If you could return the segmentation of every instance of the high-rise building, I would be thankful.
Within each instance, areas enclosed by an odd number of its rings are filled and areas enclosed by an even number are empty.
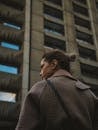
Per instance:
[[[0,129],[5,130],[14,130],[17,122],[20,109],[25,96],[32,85],[40,79],[39,73],[40,69],[40,61],[43,53],[51,50],[56,48],[68,53],[75,53],[77,56],[76,61],[70,65],[70,69],[73,75],[87,84],[91,86],[91,88],[98,97],[98,0],[0,0]]]

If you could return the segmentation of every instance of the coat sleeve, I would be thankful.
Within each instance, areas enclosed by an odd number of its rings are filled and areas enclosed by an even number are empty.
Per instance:
[[[23,105],[20,113],[19,120],[18,122],[15,130],[32,130],[30,129],[34,130],[38,130],[39,129],[40,119],[40,114],[39,105],[38,101],[39,102],[37,97],[36,93],[35,93],[31,91],[30,91],[26,97],[26,98]]]

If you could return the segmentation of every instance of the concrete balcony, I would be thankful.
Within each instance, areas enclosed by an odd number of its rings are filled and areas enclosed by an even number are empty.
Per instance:
[[[62,10],[62,9],[61,5],[57,5],[56,3],[54,4],[50,1],[46,1],[44,2],[45,4],[46,5],[56,8],[60,10]]]
[[[89,34],[91,34],[92,36],[92,34],[91,30],[83,26],[75,25],[75,27],[76,29],[86,33]]]
[[[1,3],[0,4],[0,21],[4,22],[2,21],[12,23],[21,27],[22,27],[22,26],[24,22],[24,12],[20,11],[21,10],[16,10],[14,7],[12,11],[12,7],[11,9],[10,7],[5,5]]]
[[[12,28],[3,26],[4,25],[0,25],[0,40],[3,41],[3,40],[7,41],[18,44],[22,44],[23,42],[24,31],[20,30],[16,30]]]
[[[0,2],[5,4],[8,5],[9,5],[17,9],[23,10],[23,9],[25,5],[25,0],[19,1],[21,0],[0,0]]]
[[[89,65],[94,67],[98,67],[98,62],[90,60],[89,58],[87,59],[79,57],[80,62],[84,64]]]
[[[88,8],[87,3],[80,2],[77,0],[73,0],[74,3],[78,5],[83,7]]]
[[[15,93],[20,91],[22,82],[22,78],[21,74],[16,75],[2,72],[0,72],[0,91],[11,92]]]
[[[43,30],[45,31],[45,35],[52,37],[56,39],[64,40],[65,42],[65,36],[62,35],[56,32],[47,30]]]
[[[96,79],[85,76],[81,74],[81,78],[85,83],[90,84],[97,85],[98,87],[98,78]]]
[[[11,127],[15,125],[17,120],[18,120],[19,110],[20,112],[20,107],[19,103],[15,103],[5,102],[0,101],[0,127],[1,127],[5,124],[6,127],[10,126]]]
[[[8,49],[9,48],[0,47],[0,62],[1,64],[5,64],[14,66],[19,67],[22,63],[22,56],[23,58],[22,54],[23,55],[22,51],[16,51]],[[5,52],[5,53],[4,54],[4,52]]]
[[[80,14],[76,12],[74,12],[74,15],[81,18],[86,20],[90,20],[90,18],[85,16],[85,15]]]
[[[77,43],[82,47],[84,47],[90,49],[95,50],[95,46],[87,42],[82,40],[76,39]]]
[[[64,21],[60,19],[50,16],[52,15],[44,14],[44,18],[51,21],[55,22],[59,24],[63,24],[62,25],[64,24]]]

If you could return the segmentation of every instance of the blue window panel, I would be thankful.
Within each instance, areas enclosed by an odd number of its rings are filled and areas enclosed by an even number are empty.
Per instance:
[[[4,101],[11,102],[15,103],[16,101],[16,94],[15,93],[3,92],[1,90],[0,95],[0,101]]]
[[[16,50],[19,50],[19,46],[17,45],[5,42],[1,42],[1,46],[4,47]]]
[[[8,23],[3,23],[3,25],[13,28],[20,30],[22,28],[20,27],[19,26]]]
[[[0,70],[1,72],[5,72],[13,74],[18,74],[18,68],[16,67],[14,67],[3,65],[0,64]]]

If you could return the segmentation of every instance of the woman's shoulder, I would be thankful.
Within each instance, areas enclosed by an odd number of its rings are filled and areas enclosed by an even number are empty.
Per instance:
[[[46,85],[46,81],[44,80],[40,81],[39,81],[32,86],[29,92],[30,93],[36,95],[38,95],[40,98],[40,96],[44,89]]]

